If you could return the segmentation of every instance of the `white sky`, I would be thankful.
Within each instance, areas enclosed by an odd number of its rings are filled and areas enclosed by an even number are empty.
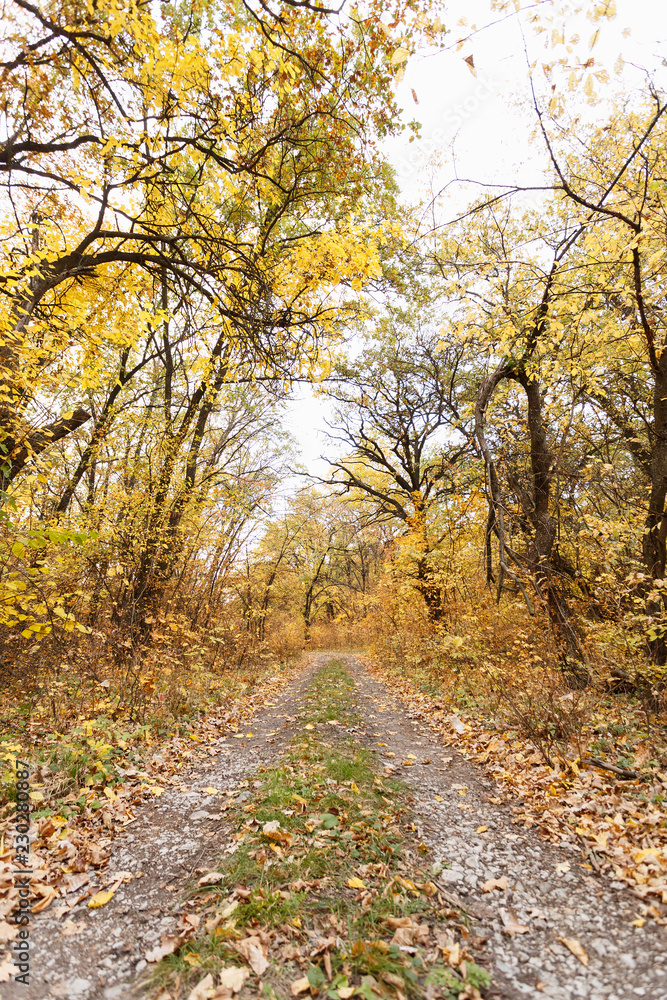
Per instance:
[[[479,32],[459,50],[413,56],[397,92],[407,120],[415,118],[422,123],[421,138],[409,144],[404,136],[387,141],[385,151],[393,165],[406,200],[414,202],[458,177],[493,183],[540,183],[545,161],[543,150],[528,140],[535,121],[525,105],[528,79],[523,39],[518,22],[514,19]],[[576,54],[582,64],[591,56],[612,74],[611,93],[616,86],[631,89],[639,85],[645,68],[650,70],[657,82],[667,87],[667,71],[661,61],[667,57],[667,2],[663,0],[617,0],[616,20],[604,23],[594,48],[588,46],[596,26],[584,19],[565,25],[570,34],[576,31],[582,36]],[[333,450],[322,432],[330,408],[308,388],[297,388],[284,423],[299,443],[302,464],[317,474],[324,475],[328,465],[318,457]],[[464,34],[455,27],[461,15],[480,26],[495,19],[488,0],[452,0],[441,17],[445,26],[453,28],[447,44]],[[472,198],[472,188],[457,184],[448,186],[447,209],[453,214]],[[530,58],[545,61],[543,43],[528,36]],[[620,54],[626,63],[619,77],[612,70]],[[476,77],[463,60],[471,54],[474,58]],[[420,102],[416,105],[411,90]]]

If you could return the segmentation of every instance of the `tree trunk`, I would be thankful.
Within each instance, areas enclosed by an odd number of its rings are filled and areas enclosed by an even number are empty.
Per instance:
[[[667,517],[665,513],[665,502],[667,495],[667,359],[663,353],[658,371],[654,373],[654,424],[653,447],[651,453],[650,469],[651,483],[648,510],[642,542],[643,561],[652,580],[664,579],[667,559]],[[647,645],[653,662],[663,666],[667,661],[667,638],[660,630],[655,639],[647,638]],[[659,630],[665,627],[661,620],[665,609],[663,600],[648,603],[649,614],[659,619]]]
[[[528,426],[530,438],[533,487],[531,519],[534,530],[534,538],[529,550],[530,567],[538,590],[543,598],[556,639],[564,673],[569,684],[575,687],[585,687],[591,680],[586,666],[578,635],[572,623],[570,612],[552,564],[552,552],[557,533],[557,521],[550,511],[550,500],[554,458],[549,446],[543,416],[543,400],[538,381],[522,372],[516,375],[526,394],[528,406]]]

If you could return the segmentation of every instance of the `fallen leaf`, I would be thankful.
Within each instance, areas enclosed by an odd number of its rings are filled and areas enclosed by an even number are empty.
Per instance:
[[[0,920],[0,943],[5,943],[11,941],[17,936],[19,929],[18,925],[14,924],[10,924],[5,920]]]
[[[145,953],[145,958],[148,963],[154,963],[171,954],[184,943],[185,937],[183,934],[163,936],[160,946],[157,946],[153,949]]]
[[[231,966],[221,969],[219,976],[220,985],[228,988],[235,993],[240,992],[244,984],[250,973],[249,969]]]
[[[88,908],[95,909],[104,906],[109,902],[118,888],[122,883],[122,879],[115,881],[110,887],[95,894],[88,902]]]
[[[556,872],[560,874],[564,874],[570,871],[571,867],[569,860],[564,862],[558,863],[555,867]]]
[[[460,735],[465,732],[465,726],[457,714],[450,714],[445,720],[450,724],[451,728],[455,730],[456,733]]]
[[[512,937],[517,934],[529,933],[529,927],[519,924],[516,914],[513,910],[507,910],[501,907],[499,913],[503,926],[503,931],[507,934]]]
[[[350,888],[362,890],[367,888],[365,884],[362,880],[357,877],[352,877],[347,880],[347,884]]]
[[[46,909],[57,896],[58,894],[57,890],[52,886],[47,886],[43,894],[43,898],[36,903],[31,908],[31,912],[38,913]]]
[[[455,941],[448,949],[443,948],[443,954],[451,966],[459,966],[461,959],[460,945]]]
[[[295,981],[291,985],[291,992],[293,996],[296,996],[306,992],[310,989],[310,984],[307,977],[304,977]]]
[[[646,922],[645,918],[638,918],[632,921],[632,926],[639,928],[642,928]]]
[[[436,794],[435,797],[435,801],[439,802],[443,802],[445,801],[444,797],[441,796]]]
[[[481,834],[487,832],[489,828],[485,825],[481,825],[483,826],[478,827],[476,831],[477,834]]]
[[[0,982],[6,982],[17,973],[17,968],[11,958],[8,958],[0,963]]]
[[[506,890],[508,887],[508,881],[507,877],[503,876],[499,879],[490,879],[483,884],[481,888],[482,892],[487,893],[491,892],[496,889],[502,891]]]
[[[61,934],[66,937],[74,936],[82,931],[86,925],[84,921],[75,921],[71,919],[67,919],[62,927]]]
[[[304,728],[306,730],[312,730],[315,728],[313,724],[311,723],[307,723]]]
[[[200,877],[197,884],[200,886],[213,885],[218,884],[224,880],[224,873],[218,872],[208,872]]]
[[[230,946],[249,964],[256,975],[261,976],[266,970],[269,964],[267,958],[265,957],[259,937],[254,936],[250,936],[242,940],[234,942]]]
[[[219,794],[219,790],[213,786],[209,786],[204,789],[204,790],[206,794],[210,795],[214,795]]]
[[[214,983],[212,975],[209,972],[194,988],[188,995],[188,1000],[208,1000],[209,993],[214,987]]]
[[[385,923],[393,930],[404,927],[412,927],[412,920],[408,917],[386,917]]]
[[[356,987],[352,986],[342,986],[337,988],[337,992],[341,1000],[348,1000],[354,994]]]
[[[586,952],[576,938],[557,937],[557,941],[564,945],[585,967],[588,967],[589,959]]]

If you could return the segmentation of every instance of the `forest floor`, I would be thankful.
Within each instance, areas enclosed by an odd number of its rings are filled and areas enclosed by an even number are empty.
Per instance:
[[[273,704],[259,709],[245,732],[211,736],[207,754],[158,797],[136,809],[136,817],[114,841],[104,880],[64,895],[31,923],[31,985],[1,982],[0,1000],[120,1000],[143,996],[190,1000],[327,995],[331,998],[418,997],[561,998],[667,1000],[667,936],[664,924],[645,917],[640,898],[623,884],[594,871],[576,844],[555,845],[541,838],[539,827],[518,826],[512,801],[481,768],[460,755],[365,668],[363,657],[316,652]]]

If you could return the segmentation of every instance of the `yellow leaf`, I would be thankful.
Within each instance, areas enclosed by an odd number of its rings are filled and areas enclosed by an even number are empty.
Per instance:
[[[587,954],[577,939],[573,938],[558,937],[557,940],[562,944],[586,967],[588,966],[589,959]]]
[[[110,889],[106,890],[103,890],[97,893],[88,900],[88,907],[92,909],[100,908],[108,903],[114,895],[114,889]]]
[[[478,835],[479,834],[487,832],[488,828],[487,826],[483,825],[479,827],[478,827],[476,831]]]
[[[354,794],[358,794],[361,792],[360,791],[357,785],[354,781],[351,781],[350,787],[352,792],[356,793]]]
[[[212,786],[207,786],[204,790],[206,794],[210,795],[214,795],[218,794],[218,789]]]
[[[441,796],[436,794],[435,797],[435,801],[439,802],[443,802],[445,801],[444,797]]]
[[[398,47],[394,52],[391,57],[391,65],[395,66],[405,62],[409,56],[409,51],[402,47]]]
[[[366,887],[363,881],[357,877],[352,877],[347,880],[348,887],[361,890],[366,889]]]

